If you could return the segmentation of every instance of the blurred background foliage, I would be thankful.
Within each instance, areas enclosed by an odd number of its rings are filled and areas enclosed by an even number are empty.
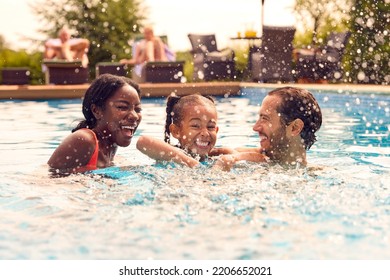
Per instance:
[[[295,47],[303,48],[303,47],[311,45],[311,46],[323,44],[324,40],[331,31],[343,31],[348,29],[348,21],[350,16],[348,11],[353,4],[353,0],[295,0],[295,5],[294,10],[299,27],[295,37]]]
[[[332,31],[343,31],[348,30],[352,33],[344,60],[345,72],[344,82],[355,83],[367,83],[388,85],[390,81],[389,64],[390,44],[389,40],[390,24],[390,2],[386,0],[297,0],[294,9],[297,19],[297,30],[294,41],[294,47],[301,48],[310,45],[321,45],[326,37]],[[89,54],[91,79],[95,76],[94,66],[99,62],[113,62],[131,56],[131,48],[127,40],[138,37],[147,17],[148,11],[144,6],[142,0],[41,0],[31,7],[42,25],[40,32],[48,38],[57,37],[58,30],[65,25],[76,32],[72,36],[88,38],[91,43]],[[42,51],[37,48],[33,48],[28,52],[24,50],[11,50],[0,33],[0,67],[29,67],[31,72],[31,84],[44,84],[43,75],[41,71]],[[237,80],[242,80],[247,62],[247,48],[235,47],[236,56]],[[184,71],[187,81],[191,81],[193,68],[192,63],[192,56],[189,51],[176,52],[177,59],[186,61]],[[31,46],[44,46],[42,41],[31,42]]]
[[[28,67],[30,71],[30,79],[33,84],[44,84],[44,76],[41,70],[41,66],[42,54],[38,52],[29,53],[24,50],[17,51],[7,48],[2,36],[0,34],[0,70],[4,67]],[[0,84],[1,82],[1,74],[0,76]]]
[[[352,34],[344,61],[344,65],[348,72],[347,82],[370,84],[377,84],[390,85],[390,0],[355,0],[354,4],[351,8],[351,18],[349,27]]]

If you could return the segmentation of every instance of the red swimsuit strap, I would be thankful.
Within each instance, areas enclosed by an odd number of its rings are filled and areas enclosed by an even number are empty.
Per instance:
[[[97,169],[97,164],[99,151],[99,147],[98,140],[96,135],[92,130],[88,129],[90,131],[91,131],[94,137],[95,141],[95,148],[94,152],[91,157],[89,161],[85,167],[89,170]]]

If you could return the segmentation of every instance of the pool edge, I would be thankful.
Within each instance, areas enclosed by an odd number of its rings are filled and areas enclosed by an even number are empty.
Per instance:
[[[363,91],[378,92],[386,94],[390,94],[390,86],[372,85],[338,84],[272,84],[245,82],[200,82],[198,83],[174,83],[156,84],[144,83],[140,84],[142,95],[144,97],[165,97],[173,93],[180,95],[186,95],[196,93],[208,94],[218,96],[235,95],[239,94],[242,88],[275,88],[283,86],[291,86],[300,87],[305,89],[322,91],[329,90],[354,91],[359,92]],[[30,100],[51,99],[71,99],[82,98],[89,84],[81,84],[79,85],[0,85],[0,100],[26,99]]]

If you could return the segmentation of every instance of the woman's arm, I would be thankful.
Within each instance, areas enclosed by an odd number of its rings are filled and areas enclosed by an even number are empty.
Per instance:
[[[138,140],[136,145],[137,149],[149,157],[158,161],[170,161],[181,164],[185,165],[192,168],[196,166],[200,163],[193,158],[187,155],[181,150],[161,140],[159,140],[149,136],[141,136]]]
[[[52,168],[62,170],[72,170],[87,165],[92,156],[94,152],[96,143],[94,137],[91,132],[84,130],[79,130],[66,137],[60,145],[56,149],[48,161],[48,165]]]

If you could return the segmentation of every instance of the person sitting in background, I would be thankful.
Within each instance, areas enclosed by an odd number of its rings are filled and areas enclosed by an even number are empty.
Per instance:
[[[87,54],[90,43],[88,39],[76,38],[71,38],[70,31],[67,27],[62,27],[58,33],[59,38],[53,39],[49,39],[45,44],[44,59],[60,59],[68,61],[74,61],[78,60],[82,62],[82,67],[87,67],[89,62]]]
[[[143,35],[144,33],[144,39],[137,43],[135,50],[131,59],[124,59],[120,60],[120,63],[127,64],[141,64],[146,62],[161,61],[169,61],[166,55],[165,46],[160,37],[154,35],[153,28],[149,26],[144,28]]]

